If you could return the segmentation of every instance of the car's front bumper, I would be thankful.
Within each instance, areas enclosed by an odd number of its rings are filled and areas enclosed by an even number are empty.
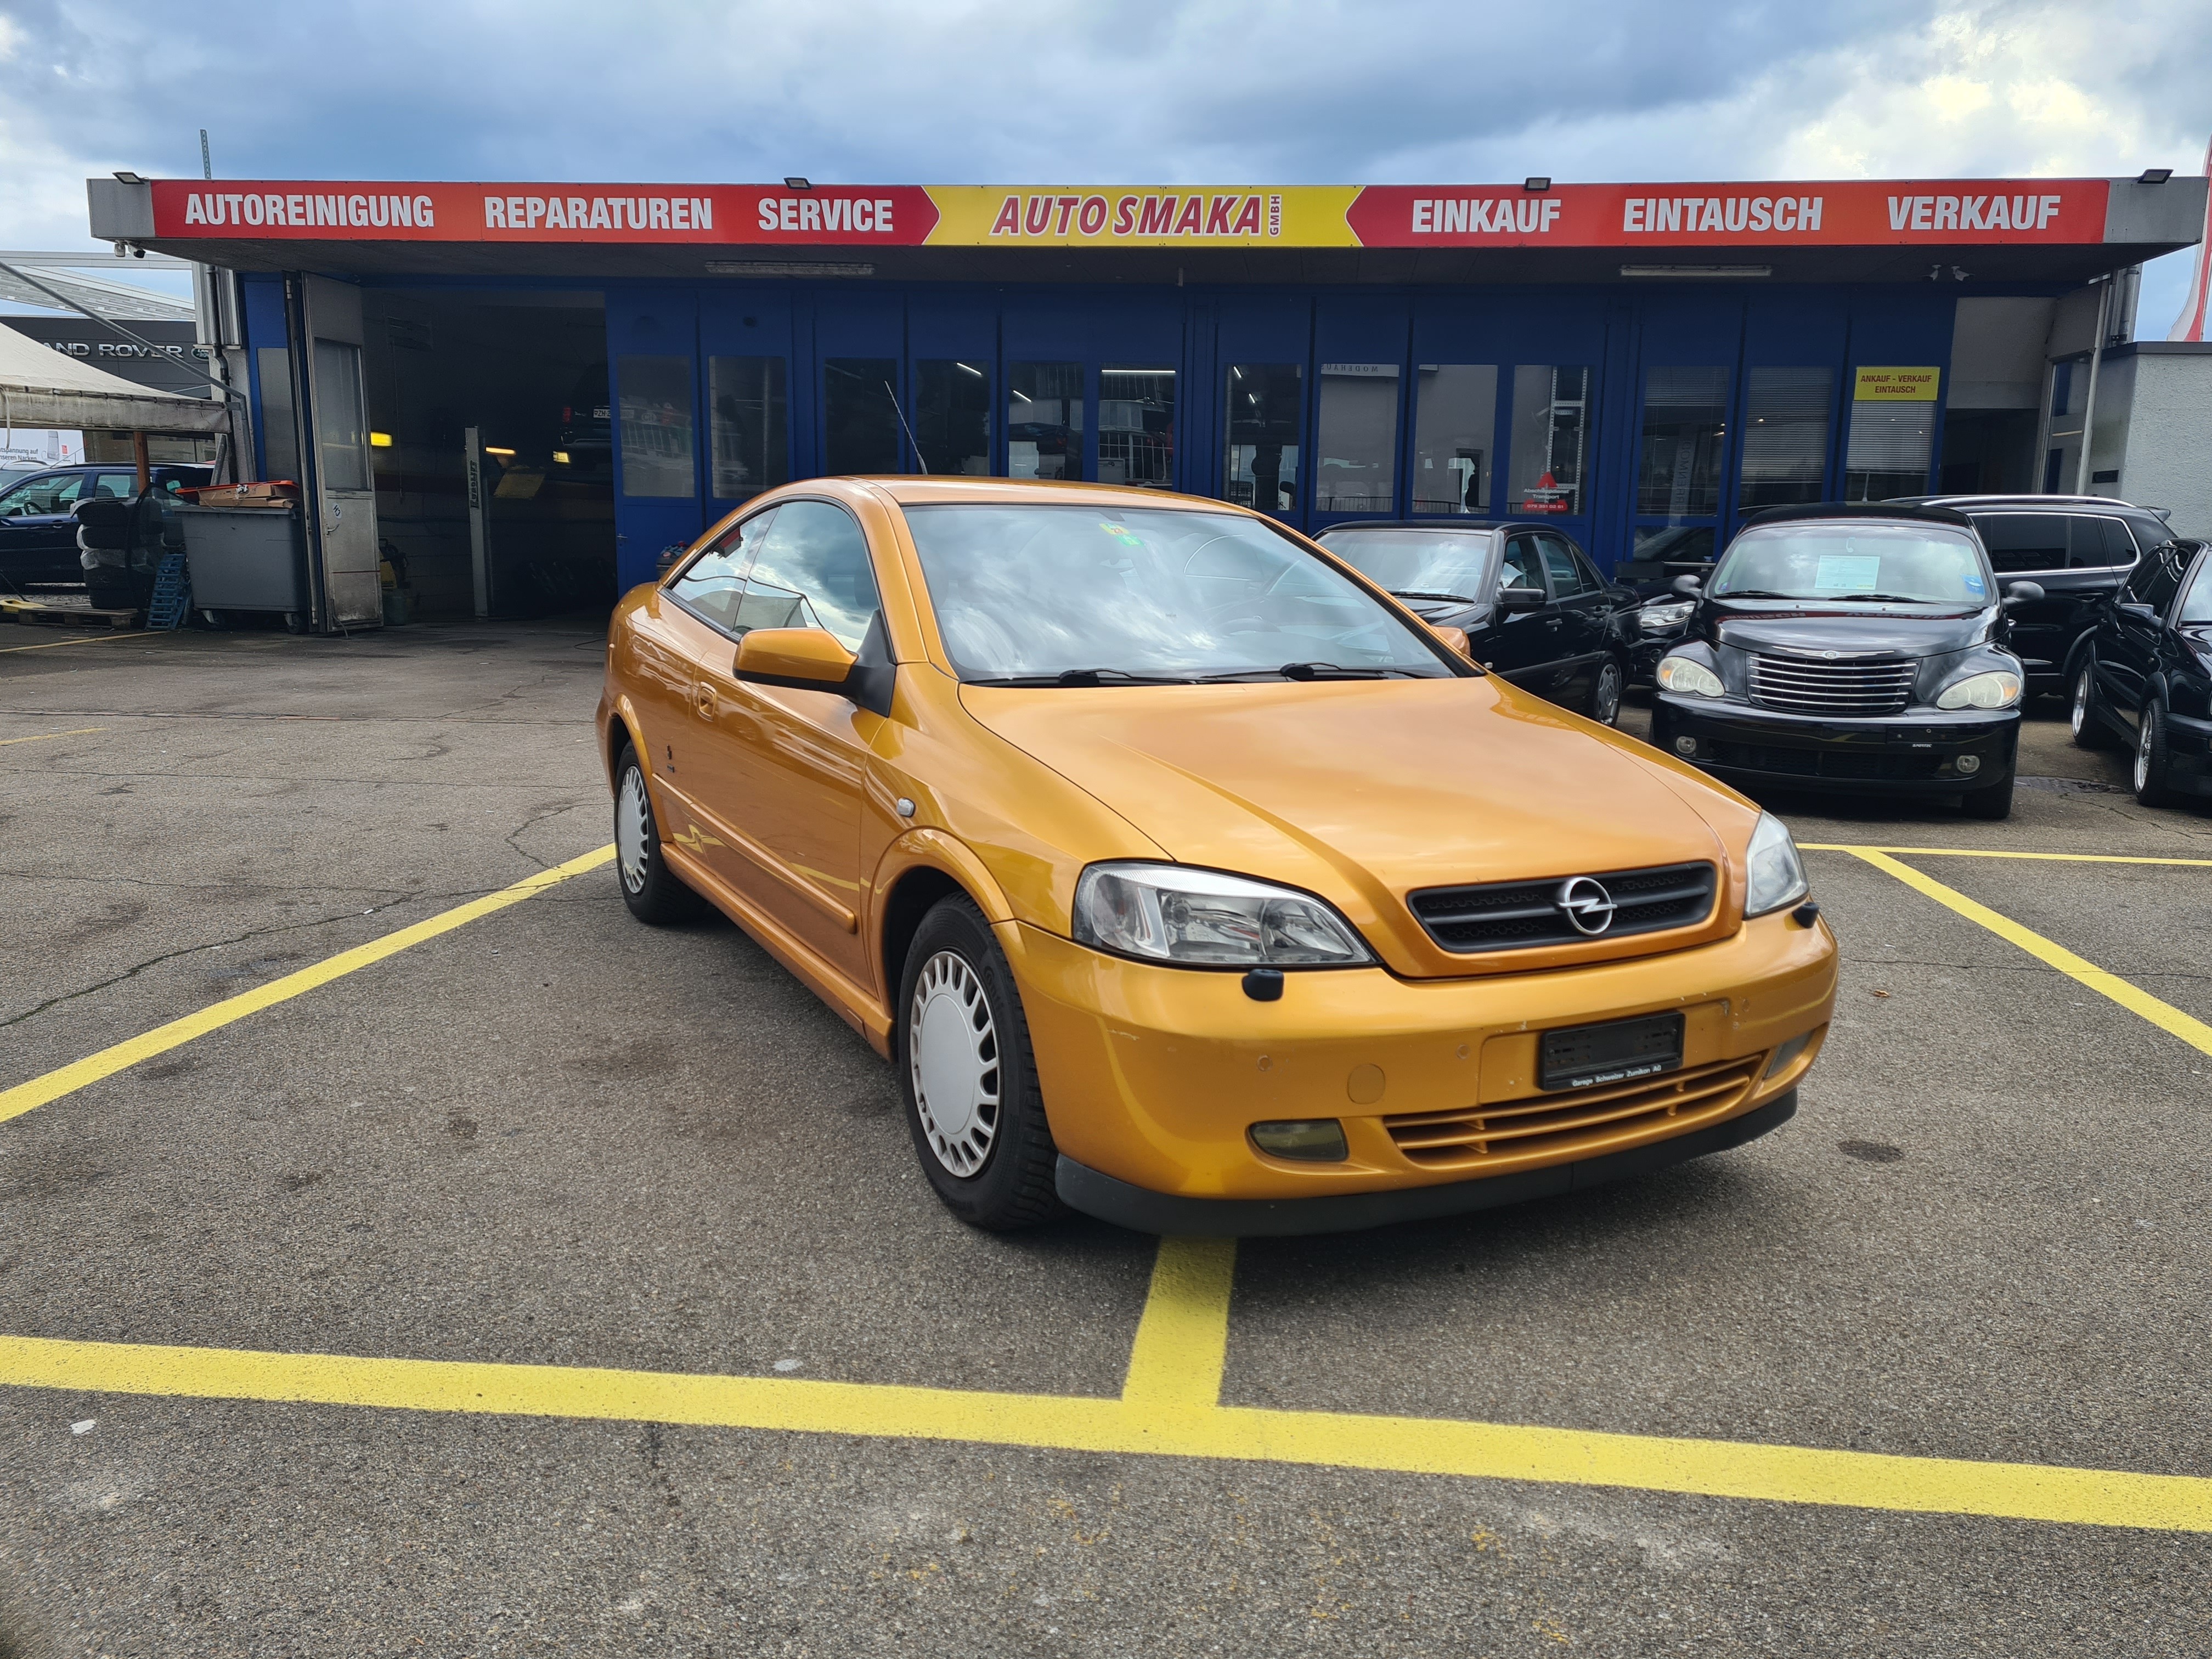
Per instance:
[[[1726,699],[1710,699],[1661,692],[1653,700],[1652,744],[1728,781],[1853,793],[1953,795],[2001,783],[2013,773],[2020,723],[2018,710],[1915,711],[1890,718],[1846,720],[1791,714]],[[1972,770],[1960,770],[1963,757],[1972,757]]]
[[[1747,923],[1723,939],[1677,951],[1543,972],[1435,980],[1403,980],[1379,968],[1287,974],[1280,1000],[1253,1001],[1237,975],[1152,966],[1105,956],[1020,923],[998,927],[1020,986],[1044,1102],[1059,1151],[1080,1169],[1163,1198],[1272,1202],[1449,1188],[1530,1176],[1498,1194],[1552,1190],[1548,1170],[1688,1136],[1762,1109],[1795,1088],[1816,1054],[1833,1006],[1836,945],[1826,926],[1778,914]],[[1541,1031],[1670,1011],[1684,1014],[1684,1051],[1680,1069],[1609,1090],[1541,1091],[1533,1079]],[[1293,1163],[1260,1152],[1247,1133],[1255,1121],[1337,1118],[1350,1155],[1338,1163]],[[1418,1144],[1441,1118],[1458,1122],[1495,1111],[1494,1139],[1449,1147]],[[1777,1066],[1775,1053],[1802,1036],[1800,1049]],[[1461,1194],[1448,1208],[1497,1200]]]

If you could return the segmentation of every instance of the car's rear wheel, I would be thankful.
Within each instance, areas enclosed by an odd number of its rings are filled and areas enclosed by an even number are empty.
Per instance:
[[[2094,662],[2085,661],[2077,672],[2070,696],[2069,723],[2073,742],[2086,750],[2105,750],[2116,746],[2116,738],[2102,718],[2096,699]]]
[[[1625,671],[1618,659],[1608,658],[1600,669],[1593,692],[1591,705],[1591,717],[1601,724],[1613,725],[1618,719],[1626,679]]]
[[[909,1130],[922,1170],[941,1200],[964,1223],[987,1231],[1012,1231],[1051,1219],[1063,1212],[1054,1185],[1057,1152],[1043,1110],[1025,1018],[1010,967],[981,912],[963,896],[942,899],[926,915],[909,947],[902,979],[896,1060]]]
[[[2014,787],[2014,773],[2008,773],[2000,782],[1967,793],[1961,799],[1961,809],[1969,817],[1988,820],[2002,820],[2008,818],[2011,811]]]
[[[2170,766],[2162,708],[2155,701],[2146,701],[2140,720],[2131,776],[2133,792],[2140,804],[2152,807],[2169,804],[2174,797],[2170,781]]]
[[[625,743],[617,759],[615,813],[617,861],[620,886],[626,906],[635,917],[651,925],[665,925],[696,918],[705,908],[704,902],[669,869],[662,855],[661,840],[647,780],[635,748]]]

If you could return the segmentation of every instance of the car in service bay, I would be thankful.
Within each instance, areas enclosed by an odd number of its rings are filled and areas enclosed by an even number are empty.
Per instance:
[[[2212,795],[2212,544],[2192,540],[2168,542],[2147,552],[2120,589],[2105,605],[2079,656],[2070,703],[2073,740],[2086,749],[2111,748],[2124,741],[2134,750],[2130,780],[2135,796],[2145,805],[2164,805],[2180,796]]]
[[[1970,816],[2002,819],[2010,813],[2024,671],[2004,641],[2006,609],[2042,597],[2034,583],[2016,582],[2001,601],[1989,561],[1970,521],[1949,508],[1881,506],[1782,507],[1755,514],[1729,545],[1706,582],[1678,577],[1678,589],[1698,603],[1688,636],[1657,665],[1652,742],[1730,782],[1860,793],[1954,795]]]
[[[1266,516],[1226,504],[1103,485],[925,477],[814,480],[774,489],[712,528],[663,579],[628,593],[611,620],[599,732],[614,790],[619,889],[635,915],[659,923],[714,905],[735,921],[894,1063],[916,1157],[939,1198],[972,1225],[1018,1228],[1072,1208],[1150,1231],[1230,1234],[1338,1231],[1564,1192],[1742,1143],[1787,1120],[1829,1024],[1836,950],[1784,826],[1692,768],[1482,672],[1379,586]]]
[[[1489,672],[1608,725],[1617,720],[1622,690],[1630,680],[1640,600],[1632,589],[1607,580],[1569,537],[1552,526],[1507,523],[1480,526],[1362,522],[1331,527],[1317,538],[1322,546],[1390,592],[1433,626],[1456,628],[1467,635],[1468,654]]]

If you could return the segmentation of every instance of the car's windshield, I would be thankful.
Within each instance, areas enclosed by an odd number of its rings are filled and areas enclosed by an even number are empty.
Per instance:
[[[1485,570],[1495,542],[1490,532],[1468,533],[1422,530],[1361,529],[1332,532],[1323,541],[1328,550],[1357,568],[1379,585],[1397,592],[1479,600],[1487,597],[1484,585]]]
[[[1082,505],[927,504],[905,509],[945,648],[965,680],[1106,673],[1173,678],[1241,673],[1272,674],[1291,664],[1444,678],[1453,672],[1406,622],[1297,544],[1260,521],[1230,513]]]
[[[2196,575],[2184,598],[2177,621],[2185,624],[2212,623],[2212,557],[2200,563]]]
[[[1747,530],[1733,542],[1723,557],[1706,591],[1714,597],[1765,597],[1824,602],[1887,601],[1980,605],[1989,602],[1989,581],[1979,551],[1966,532],[1935,526],[1812,521]]]

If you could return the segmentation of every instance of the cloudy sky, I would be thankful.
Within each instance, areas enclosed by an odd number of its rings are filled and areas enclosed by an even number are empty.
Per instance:
[[[147,0],[0,0],[0,245],[86,246],[83,178],[119,167],[173,176],[199,173],[198,129],[210,129],[217,176],[740,182],[802,173],[818,181],[1039,183],[1370,181],[1654,180],[2132,174],[2148,165],[2199,172],[2212,124],[2212,0],[1947,4],[1921,0],[1734,0],[1690,7],[1613,0],[1196,0],[1093,8],[911,0],[200,0],[188,9]],[[2148,273],[2139,331],[2162,337],[2181,302],[2189,258],[2174,255]]]

